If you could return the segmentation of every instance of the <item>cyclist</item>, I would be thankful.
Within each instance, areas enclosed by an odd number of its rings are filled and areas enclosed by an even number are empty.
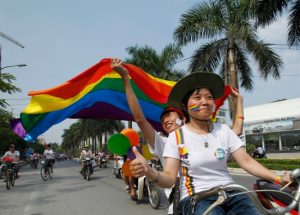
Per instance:
[[[157,183],[160,187],[171,187],[175,182],[180,168],[180,179],[181,183],[180,188],[181,196],[180,209],[183,214],[201,214],[218,198],[215,196],[204,197],[199,201],[194,203],[194,197],[203,196],[203,192],[217,186],[230,184],[234,182],[228,171],[226,162],[230,154],[242,168],[248,172],[258,177],[277,183],[285,184],[290,181],[289,175],[278,176],[257,162],[248,155],[244,148],[244,144],[230,128],[226,124],[213,123],[210,118],[214,108],[215,100],[224,94],[224,84],[222,79],[217,75],[213,73],[205,73],[194,73],[183,78],[177,82],[171,91],[168,100],[168,104],[177,107],[182,106],[188,114],[190,121],[181,128],[176,130],[169,135],[164,151],[165,164],[164,169],[161,173],[154,169],[150,168],[145,159],[134,149],[137,159],[131,162],[131,170],[136,177],[142,172],[152,181]],[[246,194],[233,197],[221,205],[213,209],[212,214],[260,214]]]
[[[15,162],[12,165],[16,173],[16,178],[19,178],[19,173],[18,175],[20,167],[18,161],[19,163],[20,157],[20,153],[19,151],[15,149],[15,145],[14,144],[10,144],[9,149],[10,150],[6,152],[1,158],[1,160],[5,160],[5,158],[12,158],[12,162]]]
[[[138,125],[146,139],[147,139],[150,150],[153,153],[159,158],[163,167],[164,165],[163,152],[166,144],[167,136],[161,136],[152,126],[145,117],[142,111],[136,96],[131,86],[127,69],[123,66],[123,62],[119,59],[111,59],[111,66],[121,77],[123,81],[127,99],[129,107],[132,113],[133,117],[135,121]],[[186,120],[186,115],[178,108],[171,107],[167,107],[161,114],[160,118],[163,130],[165,135],[167,135],[173,131],[185,124]],[[238,135],[242,134],[243,122],[243,97],[236,90],[232,90],[234,96],[237,100],[237,111],[236,116],[237,116],[232,129]],[[168,198],[172,189],[165,189],[165,192]],[[168,214],[173,214],[172,205],[169,208]]]
[[[51,144],[47,144],[43,154],[44,154],[45,162],[45,164],[48,168],[49,166],[51,170],[53,173],[53,168],[55,161],[55,154],[51,147]]]

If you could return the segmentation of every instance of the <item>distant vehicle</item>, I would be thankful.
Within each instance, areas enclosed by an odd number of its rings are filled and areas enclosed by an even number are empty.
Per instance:
[[[253,133],[262,133],[264,129],[263,130],[262,126],[257,126],[256,128],[255,126],[252,130]]]

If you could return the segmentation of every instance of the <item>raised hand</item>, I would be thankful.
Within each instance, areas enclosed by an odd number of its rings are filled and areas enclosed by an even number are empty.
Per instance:
[[[138,177],[138,178],[143,176],[147,174],[148,170],[151,168],[148,164],[146,159],[142,156],[136,148],[137,147],[133,147],[133,153],[135,154],[136,158],[135,160],[131,161],[130,165],[130,169],[132,172],[133,176]]]
[[[232,97],[233,95],[236,99],[240,100],[243,100],[243,98],[241,94],[239,93],[238,89],[231,87],[232,93]]]
[[[128,75],[128,71],[123,65],[123,61],[119,59],[115,58],[112,58],[110,62],[111,64],[111,68],[115,71],[122,77],[126,76]]]

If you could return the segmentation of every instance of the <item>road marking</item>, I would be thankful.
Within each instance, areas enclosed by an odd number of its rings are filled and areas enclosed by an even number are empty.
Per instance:
[[[24,211],[24,215],[29,215],[36,214],[36,209],[35,204],[37,199],[41,196],[41,192],[40,192],[35,191],[31,193],[29,202],[25,208]]]

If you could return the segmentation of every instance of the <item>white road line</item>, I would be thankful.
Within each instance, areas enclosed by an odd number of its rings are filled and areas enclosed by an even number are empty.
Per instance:
[[[25,208],[24,211],[24,215],[29,215],[34,214],[38,211],[34,211],[36,210],[35,204],[37,199],[41,196],[41,192],[33,191],[35,192],[32,192],[30,196],[30,200],[28,204]]]

